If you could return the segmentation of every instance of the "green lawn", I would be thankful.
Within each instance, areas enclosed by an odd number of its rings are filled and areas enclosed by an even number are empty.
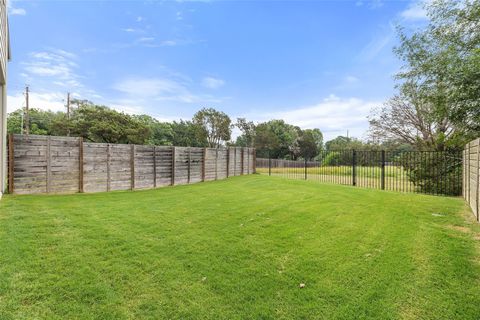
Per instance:
[[[389,192],[254,175],[231,178],[227,180],[144,191],[48,196],[5,196],[0,203],[0,319],[346,319],[480,319],[480,226],[474,222],[461,199]]]

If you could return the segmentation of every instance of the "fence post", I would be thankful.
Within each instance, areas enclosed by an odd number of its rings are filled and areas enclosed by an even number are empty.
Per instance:
[[[247,175],[250,174],[250,151],[248,147],[247,148]]]
[[[204,183],[205,179],[206,163],[206,160],[207,148],[203,148],[203,158],[202,162],[203,160],[202,167],[202,180]]]
[[[218,178],[218,145],[215,150],[216,150],[215,166],[215,180],[219,179]]]
[[[84,154],[83,145],[83,138],[81,137],[79,137],[79,192],[82,193],[84,192],[84,181],[83,162],[83,152]]]
[[[229,177],[229,173],[230,157],[230,147],[227,147],[226,149],[227,153],[226,166],[226,176],[227,178]]]
[[[468,188],[467,193],[468,202],[470,205],[470,195],[471,191],[470,172],[471,161],[470,156],[470,146],[471,142],[469,142],[467,146],[468,146],[467,155],[468,159],[467,166],[467,184]]]
[[[241,151],[241,171],[240,175],[243,175],[244,173],[244,149],[242,146]]]
[[[188,157],[187,162],[188,160],[187,177],[187,184],[190,184],[191,174],[191,149],[189,146],[188,151]]]
[[[131,146],[131,156],[130,160],[131,174],[131,190],[134,190],[135,188],[135,146],[133,143]]]
[[[381,153],[381,189],[384,190],[385,190],[385,150],[382,150]]]
[[[110,191],[110,167],[111,149],[110,144],[107,144],[107,191]]]
[[[355,186],[356,186],[356,155],[357,157],[356,151],[354,148],[352,151],[352,185]]]
[[[255,175],[256,171],[256,150],[257,149],[253,148],[253,172]]]
[[[9,194],[13,194],[14,190],[14,143],[13,134],[10,133],[8,137],[8,145],[9,149],[8,160],[8,188]]]
[[[268,165],[269,165],[268,169],[269,167],[269,176],[271,176],[271,158],[269,154]]]
[[[153,149],[153,183],[153,187],[156,188],[157,186],[157,169],[156,152],[156,147],[154,144]]]
[[[46,158],[46,192],[49,193],[50,193],[51,187],[51,138],[49,135],[47,138]]]
[[[476,171],[477,175],[476,188],[476,217],[477,221],[480,221],[480,203],[479,205],[480,199],[480,139],[477,139],[477,164]]]
[[[175,146],[173,146],[172,149],[172,159],[171,176],[171,185],[173,186],[175,183],[175,151]]]
[[[463,149],[462,152],[462,196],[464,199],[464,175],[465,159],[465,154]]]
[[[307,160],[305,157],[304,164],[304,177],[306,181],[307,179]]]
[[[236,176],[236,170],[237,156],[236,158],[237,152],[237,147],[234,147],[234,176]]]

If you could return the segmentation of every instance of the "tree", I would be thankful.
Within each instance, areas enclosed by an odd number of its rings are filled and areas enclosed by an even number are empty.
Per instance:
[[[22,121],[23,115],[23,109],[19,109],[12,112],[7,115],[7,132],[10,133],[18,134],[22,133],[22,127],[23,119]]]
[[[425,8],[429,17],[429,24],[423,29],[410,34],[403,28],[399,28],[400,45],[393,50],[404,64],[401,72],[397,74],[399,93],[388,102],[386,106],[374,113],[371,123],[374,133],[384,138],[397,138],[423,149],[442,150],[462,147],[465,143],[480,134],[480,74],[480,2],[472,0],[457,1],[451,0],[440,0],[426,3]],[[391,126],[388,123],[397,125]]]
[[[376,110],[374,115],[369,119],[371,135],[382,138],[381,140],[399,139],[405,143],[415,146],[419,150],[444,150],[456,136],[456,128],[453,123],[449,119],[447,112],[443,112],[434,104],[425,100],[414,85],[403,85],[400,94],[390,99],[380,110]]]
[[[208,145],[208,141],[206,140],[206,136],[202,135],[202,136],[198,135],[198,127],[190,121],[181,120],[178,122],[175,121],[170,124],[173,132],[172,141],[172,145],[177,146],[205,147],[209,146]]]
[[[171,123],[161,122],[154,118],[148,115],[134,115],[133,118],[139,121],[148,127],[151,133],[146,142],[147,144],[152,145],[172,145],[173,139],[174,131]]]
[[[212,108],[203,108],[194,115],[192,122],[196,127],[196,135],[199,140],[206,139],[210,148],[217,148],[231,139],[231,130],[232,129],[231,120],[228,115],[223,112],[218,111]]]
[[[255,124],[251,121],[248,121],[244,118],[237,118],[237,121],[235,125],[239,128],[242,133],[242,135],[238,137],[237,138],[237,145],[245,147],[254,147],[255,145],[256,128]]]
[[[278,157],[280,154],[278,150],[280,146],[280,140],[269,127],[267,123],[262,123],[256,126],[256,141],[255,145],[256,149],[257,157],[262,158]]]
[[[109,143],[122,143],[145,144],[151,133],[149,127],[137,119],[125,114],[103,106],[91,105],[82,105],[74,110],[71,119],[71,133],[76,136],[80,136],[90,141]]]
[[[62,129],[61,123],[65,127],[65,117],[64,113],[60,112],[45,111],[39,109],[33,108],[29,110],[29,122],[30,134],[43,135],[65,135],[66,131]],[[7,121],[7,131],[10,133],[22,133],[22,123],[25,128],[24,117],[24,112],[21,108],[8,114]]]
[[[323,147],[323,136],[319,129],[307,129],[301,131],[297,141],[298,141],[299,151],[299,155],[304,158],[308,160],[312,160],[319,154]]]
[[[288,124],[283,120],[271,120],[267,122],[258,124],[256,127],[256,145],[258,157],[287,158],[294,159],[299,155],[298,143],[297,140],[301,131],[299,127]]]
[[[367,144],[366,144],[359,140],[355,138],[348,137],[342,136],[337,136],[337,137],[333,139],[326,142],[325,145],[327,151],[335,151],[350,150],[354,149],[361,150],[370,149]]]

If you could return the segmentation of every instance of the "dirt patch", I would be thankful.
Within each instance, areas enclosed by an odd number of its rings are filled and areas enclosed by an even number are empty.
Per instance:
[[[446,227],[450,228],[449,229],[458,231],[464,233],[470,233],[470,228],[462,226],[450,225]]]

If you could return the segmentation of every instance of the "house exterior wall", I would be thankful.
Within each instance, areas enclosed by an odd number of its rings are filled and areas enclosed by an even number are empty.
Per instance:
[[[7,62],[9,58],[9,49],[7,7],[6,0],[0,0],[0,196],[6,191],[7,169],[7,149],[6,136],[7,132],[6,123],[6,113],[7,109],[6,100],[7,92],[6,94],[7,71]]]

